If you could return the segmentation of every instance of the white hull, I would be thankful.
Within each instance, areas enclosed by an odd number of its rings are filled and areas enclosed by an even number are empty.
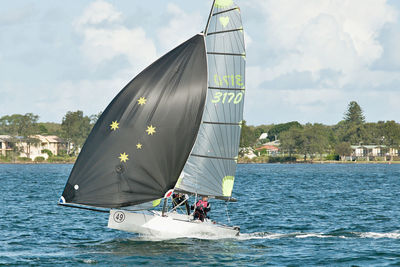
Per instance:
[[[225,238],[232,238],[239,235],[239,227],[231,227],[218,224],[209,220],[204,222],[197,220],[192,220],[192,216],[185,215],[177,213],[168,213],[163,218],[159,212],[149,213],[130,212],[122,210],[110,210],[110,214],[108,223],[108,227],[114,229],[128,232],[137,233],[162,239],[177,238],[187,237],[196,238],[214,239]]]

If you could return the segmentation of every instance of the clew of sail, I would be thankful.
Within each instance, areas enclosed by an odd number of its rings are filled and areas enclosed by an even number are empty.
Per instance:
[[[223,198],[230,198],[232,194],[240,139],[241,126],[243,119],[243,114],[245,83],[245,45],[240,10],[231,0],[215,0],[214,4],[205,33],[208,69],[208,86],[204,112],[195,144],[175,187],[179,191]]]
[[[114,208],[125,207],[151,202],[152,206],[156,206],[167,191],[174,187],[192,148],[198,131],[204,109],[207,87],[207,63],[205,43],[203,35],[196,35],[156,61],[137,76],[115,97],[100,117],[86,141],[69,177],[59,204],[76,204],[107,208]]]

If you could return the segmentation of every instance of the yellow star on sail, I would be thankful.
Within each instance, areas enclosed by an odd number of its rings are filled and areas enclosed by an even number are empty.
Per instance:
[[[128,153],[127,155],[124,151],[124,153],[121,153],[119,159],[122,161],[120,162],[125,162],[129,160],[128,155]]]
[[[148,134],[149,135],[154,135],[152,134],[156,133],[156,127],[155,127],[151,125],[149,126],[148,126],[146,131]]]
[[[110,125],[111,130],[115,131],[115,130],[119,128],[119,123],[117,121],[113,121]]]
[[[143,105],[146,104],[147,99],[143,97],[142,97],[137,100],[139,105]]]
[[[136,146],[138,150],[142,149],[142,144],[140,143],[139,142]]]

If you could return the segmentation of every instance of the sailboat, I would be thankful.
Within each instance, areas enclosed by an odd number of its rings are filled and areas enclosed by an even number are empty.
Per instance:
[[[239,7],[231,0],[214,0],[205,29],[152,63],[125,86],[106,108],[91,131],[74,165],[59,201],[59,205],[109,213],[108,227],[113,229],[153,236],[186,237],[203,235],[214,237],[233,237],[239,235],[240,228],[236,226],[229,226],[207,219],[203,222],[194,219],[193,214],[179,212],[179,206],[171,209],[168,203],[174,194],[184,194],[196,203],[197,199],[203,196],[229,202],[236,201],[232,196],[243,114],[245,86],[245,52],[244,35]]]

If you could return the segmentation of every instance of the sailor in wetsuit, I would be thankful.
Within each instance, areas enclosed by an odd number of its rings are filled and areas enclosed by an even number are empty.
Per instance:
[[[208,201],[208,197],[204,196],[203,196],[201,200],[199,200],[196,204],[194,208],[192,205],[192,209],[196,208],[195,209],[194,215],[194,219],[198,219],[204,222],[204,219],[207,218],[207,212],[209,212],[211,208],[210,209],[210,204]]]
[[[174,193],[172,196],[172,200],[173,208],[174,208],[184,202],[186,209],[187,215],[190,215],[190,211],[188,201],[188,197],[184,194],[179,193],[177,194]]]

